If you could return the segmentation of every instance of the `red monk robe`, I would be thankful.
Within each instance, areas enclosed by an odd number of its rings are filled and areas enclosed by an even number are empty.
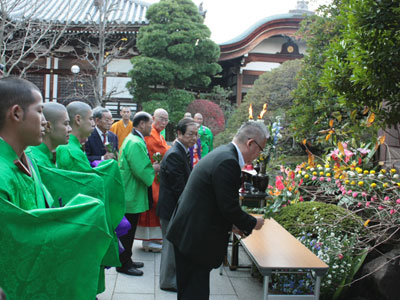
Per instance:
[[[158,201],[160,184],[156,175],[152,185],[153,204],[151,209],[141,214],[139,220],[138,226],[136,231],[135,238],[136,239],[147,241],[151,240],[153,241],[162,240],[161,228],[159,219],[156,214],[156,209]],[[154,162],[153,155],[158,152],[164,157],[165,154],[171,146],[167,145],[167,144],[164,138],[160,133],[153,125],[152,130],[150,136],[145,137],[147,147],[152,163]]]

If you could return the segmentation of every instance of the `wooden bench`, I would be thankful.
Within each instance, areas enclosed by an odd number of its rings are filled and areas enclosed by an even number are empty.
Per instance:
[[[321,278],[328,271],[328,266],[278,223],[272,219],[266,219],[264,225],[261,230],[253,230],[252,234],[246,238],[239,241],[256,266],[264,277],[264,289],[263,300],[288,299],[306,300],[313,299],[319,300]],[[314,271],[316,275],[316,279],[314,291],[314,295],[276,295],[269,294],[268,287],[269,279],[272,273],[279,271],[297,272],[299,269],[304,270]]]

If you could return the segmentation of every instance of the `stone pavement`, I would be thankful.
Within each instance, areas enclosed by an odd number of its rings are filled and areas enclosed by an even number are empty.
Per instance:
[[[148,253],[141,250],[141,241],[135,241],[133,248],[133,256],[135,261],[141,261],[145,264],[142,269],[145,275],[137,277],[135,276],[130,276],[116,272],[115,267],[106,271],[106,291],[98,296],[98,300],[173,300],[177,299],[176,293],[160,290],[159,285],[159,270],[161,253]],[[219,270],[216,269],[211,272],[210,281],[210,300],[253,300],[262,299],[263,286],[259,280],[251,276],[250,269],[240,269],[236,271],[232,271],[227,267],[223,267],[223,275],[219,275]],[[249,264],[249,258],[240,246],[240,264]]]

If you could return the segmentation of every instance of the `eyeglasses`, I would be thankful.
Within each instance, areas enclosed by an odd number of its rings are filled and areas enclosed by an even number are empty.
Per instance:
[[[259,144],[258,144],[256,140],[252,139],[259,148],[262,153],[263,149]],[[248,138],[249,141],[251,138]]]

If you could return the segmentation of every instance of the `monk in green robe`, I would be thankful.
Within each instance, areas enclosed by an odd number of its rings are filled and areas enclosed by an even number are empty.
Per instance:
[[[95,174],[101,177],[104,182],[103,186],[98,185],[93,187],[104,190],[105,194],[104,201],[109,225],[112,230],[114,239],[112,249],[109,250],[107,257],[107,266],[120,266],[118,241],[115,230],[123,217],[125,212],[125,201],[124,190],[121,175],[116,161],[111,159],[104,161],[96,168],[92,168],[82,146],[90,135],[94,128],[93,114],[89,105],[83,102],[77,101],[73,101],[67,107],[68,113],[72,130],[68,144],[58,146],[56,150],[56,163],[58,168],[66,170],[82,172],[88,174]]]
[[[200,139],[201,145],[201,156],[202,158],[207,154],[213,150],[213,135],[211,130],[207,127],[203,125],[203,117],[201,113],[195,113],[194,118],[195,122],[199,124],[198,134]]]
[[[46,119],[45,134],[43,138],[43,143],[38,146],[29,146],[26,152],[29,158],[37,164],[42,181],[55,200],[54,207],[62,207],[78,194],[82,194],[94,197],[104,202],[105,196],[103,179],[98,175],[59,169],[56,168],[55,159],[55,151],[58,146],[67,144],[72,130],[69,124],[69,117],[66,108],[61,104],[53,102],[43,104],[43,113]],[[105,282],[104,267],[99,266],[100,270],[99,285],[98,294],[105,290]],[[109,260],[109,253],[112,257],[115,251],[115,245],[109,243],[110,250],[103,259],[102,265],[113,264],[113,259]],[[112,237],[115,233],[109,225],[109,233]]]
[[[119,164],[124,181],[126,204],[126,212],[125,216],[131,224],[131,228],[128,233],[120,238],[122,244],[126,250],[120,256],[122,266],[116,269],[119,272],[134,276],[143,276],[143,271],[136,269],[143,266],[143,262],[136,262],[132,261],[132,249],[139,217],[141,213],[149,210],[149,202],[152,202],[152,185],[155,175],[160,169],[160,164],[156,163],[152,164],[149,155],[144,137],[150,135],[152,128],[152,116],[146,112],[137,112],[133,119],[133,131],[125,139],[119,153]]]
[[[79,195],[70,200],[65,207],[51,210],[54,200],[43,184],[37,166],[25,154],[26,147],[39,145],[42,141],[46,122],[42,112],[42,97],[38,88],[26,80],[8,77],[0,80],[0,178],[1,182],[0,191],[0,284],[9,298],[14,300],[31,299],[56,299],[60,300],[81,299],[94,299],[97,292],[97,281],[99,274],[99,265],[107,250],[111,237],[108,233],[104,204],[95,198]]]

